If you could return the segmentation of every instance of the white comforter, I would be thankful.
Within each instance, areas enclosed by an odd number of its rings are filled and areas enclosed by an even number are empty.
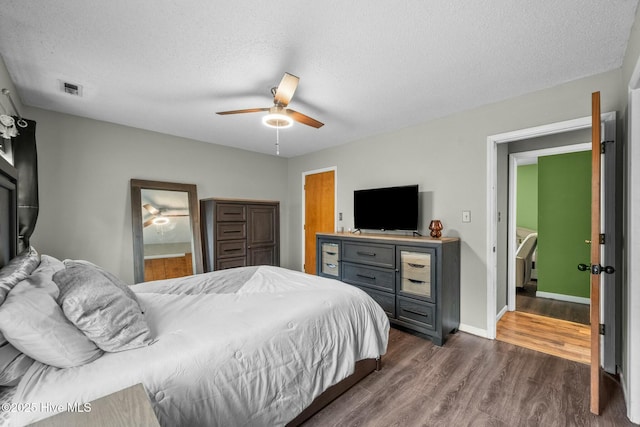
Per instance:
[[[167,426],[268,426],[283,425],[295,417],[319,394],[352,373],[356,360],[378,357],[386,352],[389,325],[386,315],[374,301],[357,288],[335,281],[275,267],[236,269],[242,280],[239,284],[234,282],[229,271],[204,274],[181,279],[151,282],[133,286],[156,341],[149,347],[105,355],[92,363],[77,368],[60,369],[35,363],[18,386],[15,402],[61,404],[90,401],[137,383],[145,385],[161,425]],[[13,414],[13,425],[20,425],[51,415],[45,412]]]

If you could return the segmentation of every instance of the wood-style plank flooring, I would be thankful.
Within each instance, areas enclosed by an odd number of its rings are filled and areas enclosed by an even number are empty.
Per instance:
[[[577,303],[544,298],[536,297],[537,285],[537,281],[533,280],[522,288],[516,288],[516,310],[569,321],[588,325],[590,321],[589,305]]]
[[[518,311],[505,313],[497,324],[496,339],[516,345],[586,364],[590,364],[590,327],[586,325]]]
[[[461,332],[451,336],[443,347],[434,346],[430,341],[392,328],[387,354],[383,358],[382,369],[368,376],[305,423],[305,426],[547,426],[632,426],[626,416],[626,410],[620,386],[612,377],[605,375],[603,385],[606,405],[600,417],[592,415],[589,410],[589,366],[495,340],[489,340]]]

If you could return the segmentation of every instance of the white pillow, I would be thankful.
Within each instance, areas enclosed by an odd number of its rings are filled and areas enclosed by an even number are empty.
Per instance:
[[[35,287],[23,280],[9,294],[5,302],[0,307],[0,330],[7,340],[16,348],[28,356],[45,364],[61,368],[67,368],[86,364],[98,358],[103,354],[100,349],[66,318],[60,307],[52,296],[44,290]]]

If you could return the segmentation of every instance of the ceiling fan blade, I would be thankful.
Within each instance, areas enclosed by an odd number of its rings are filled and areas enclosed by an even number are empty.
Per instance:
[[[153,222],[154,218],[151,218],[149,219],[143,223],[143,228],[145,228],[149,226],[154,223]]]
[[[143,209],[144,207],[150,214],[154,215],[158,215],[160,212],[159,210],[150,204],[148,203],[147,203],[143,205]]]
[[[298,122],[315,128],[321,128],[324,124],[310,117],[298,112],[287,108],[287,114],[294,120]]]
[[[284,107],[288,105],[297,87],[299,81],[298,77],[288,73],[285,73],[280,83],[277,88],[276,92],[274,96],[274,103],[278,104]]]
[[[251,109],[235,110],[220,112],[218,112],[215,114],[222,115],[236,114],[249,113],[260,112],[265,111],[269,111],[269,108],[253,108]]]

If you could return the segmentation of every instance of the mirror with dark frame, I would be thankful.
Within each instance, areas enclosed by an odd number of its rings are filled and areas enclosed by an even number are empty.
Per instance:
[[[145,180],[131,179],[131,196],[134,261],[134,277],[135,283],[186,276],[203,272],[203,265],[200,232],[199,212],[196,185]]]

